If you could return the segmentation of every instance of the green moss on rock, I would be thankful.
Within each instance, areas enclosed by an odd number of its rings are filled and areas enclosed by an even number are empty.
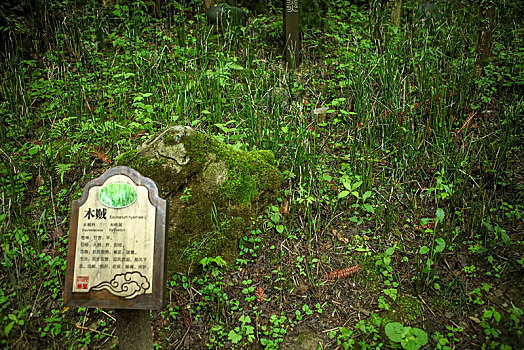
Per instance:
[[[217,140],[213,137],[186,127],[177,126],[167,129],[133,151],[128,152],[119,158],[118,165],[124,165],[134,168],[142,174],[154,180],[159,188],[160,196],[168,201],[169,232],[167,237],[168,273],[187,272],[190,265],[194,268],[203,257],[222,256],[227,263],[234,263],[238,254],[238,240],[250,229],[253,217],[257,217],[269,201],[273,201],[277,190],[281,183],[281,173],[274,165],[274,154],[269,151],[244,152],[236,149]]]

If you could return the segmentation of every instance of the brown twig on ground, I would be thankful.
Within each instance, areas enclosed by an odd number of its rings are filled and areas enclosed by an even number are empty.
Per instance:
[[[358,272],[362,269],[363,265],[357,265],[357,266],[345,268],[344,269],[336,270],[329,272],[324,275],[324,279],[327,280],[334,280],[344,278],[354,274]]]

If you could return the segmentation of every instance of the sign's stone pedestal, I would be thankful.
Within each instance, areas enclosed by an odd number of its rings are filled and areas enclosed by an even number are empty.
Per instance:
[[[132,167],[155,181],[159,188],[160,195],[169,201],[169,225],[167,243],[167,264],[168,274],[188,271],[189,266],[196,267],[202,258],[221,256],[228,263],[234,263],[238,255],[238,239],[250,230],[253,220],[266,209],[268,203],[275,200],[275,194],[281,183],[281,174],[274,164],[274,157],[271,151],[259,151],[247,152],[236,149],[219,141],[213,137],[193,130],[187,127],[178,126],[172,127],[157,135],[134,151],[128,152],[121,157],[118,163]]]

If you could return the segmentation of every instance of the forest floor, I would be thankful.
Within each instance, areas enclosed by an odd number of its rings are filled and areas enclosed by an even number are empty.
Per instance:
[[[390,25],[388,14],[336,0],[322,27],[304,27],[301,67],[287,70],[282,60],[281,14],[251,17],[247,28],[217,31],[192,9],[170,1],[170,15],[158,21],[147,14],[145,4],[139,1],[132,6],[111,5],[112,9],[86,7],[56,24],[53,41],[34,41],[41,55],[19,42],[3,65],[1,112],[1,252],[4,257],[0,274],[0,346],[6,348],[116,348],[115,319],[111,310],[63,307],[62,300],[71,201],[78,199],[85,184],[113,166],[121,154],[133,149],[170,125],[189,125],[243,150],[270,149],[284,178],[278,196],[240,240],[237,264],[225,266],[219,256],[187,263],[199,267],[190,273],[168,276],[167,307],[151,313],[155,347],[166,349],[390,349],[523,349],[524,293],[524,174],[522,74],[522,27],[511,21],[519,11],[503,7],[508,19],[497,27],[492,61],[480,72],[475,65],[476,11],[459,4],[442,5],[443,18],[416,18],[414,2],[406,1],[406,20],[401,29]]]

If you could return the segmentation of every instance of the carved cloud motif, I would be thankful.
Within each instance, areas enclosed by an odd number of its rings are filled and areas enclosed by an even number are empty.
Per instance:
[[[145,293],[150,287],[150,283],[145,276],[144,276],[139,272],[135,271],[115,275],[111,281],[105,281],[91,288],[91,290],[100,290],[105,289],[115,295],[123,297],[127,299],[131,299],[137,296]]]

